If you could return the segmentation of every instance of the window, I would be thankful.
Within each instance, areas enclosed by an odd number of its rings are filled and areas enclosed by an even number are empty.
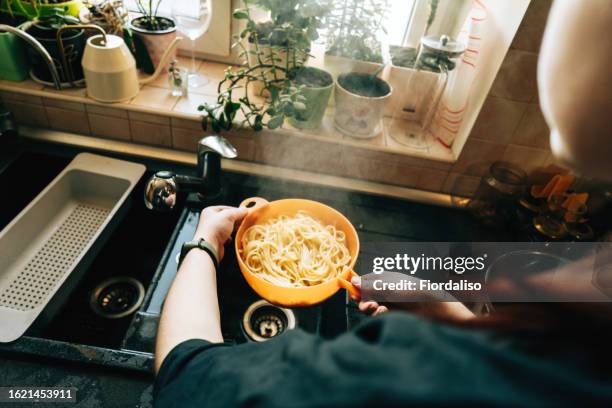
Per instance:
[[[196,41],[196,50],[197,54],[203,57],[211,57],[212,60],[220,57],[224,58],[230,56],[231,36],[231,10],[233,5],[231,0],[212,0],[213,16],[208,31]],[[170,16],[172,9],[172,1],[182,1],[180,0],[165,0],[160,3],[159,10],[160,15]],[[137,12],[136,0],[123,0],[130,12]],[[190,40],[186,39],[179,44],[179,49],[187,51],[191,50],[191,45]]]
[[[384,26],[386,28],[388,41],[390,45],[400,46],[404,45],[409,32],[410,23],[417,0],[389,0],[389,11],[385,19]]]

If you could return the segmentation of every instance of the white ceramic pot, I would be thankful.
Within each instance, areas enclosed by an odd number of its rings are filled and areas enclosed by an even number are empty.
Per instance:
[[[367,139],[376,137],[382,130],[382,121],[386,106],[393,93],[392,87],[385,81],[377,77],[376,80],[380,81],[388,88],[388,92],[384,95],[375,97],[359,95],[344,88],[341,84],[343,75],[336,80],[335,95],[336,104],[335,109],[334,120],[336,128],[342,133],[349,136],[362,139]],[[347,75],[367,75],[363,73],[351,73]]]

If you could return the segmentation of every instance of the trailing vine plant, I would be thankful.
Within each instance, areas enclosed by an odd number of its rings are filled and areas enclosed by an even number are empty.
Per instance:
[[[204,131],[210,125],[215,132],[231,129],[236,121],[240,126],[259,131],[265,128],[274,129],[282,126],[286,118],[295,116],[297,112],[306,109],[305,98],[301,93],[302,87],[293,82],[296,73],[309,55],[311,43],[318,38],[318,30],[329,10],[328,6],[320,0],[245,0],[245,8],[238,9],[233,12],[233,18],[244,21],[245,27],[236,39],[233,47],[238,47],[240,56],[244,61],[243,65],[236,69],[229,68],[225,70],[224,77],[218,84],[216,103],[199,105],[199,110],[205,113],[202,122]],[[256,22],[253,16],[255,8],[269,13],[269,20],[262,22]],[[259,85],[261,92],[253,97],[255,85]]]

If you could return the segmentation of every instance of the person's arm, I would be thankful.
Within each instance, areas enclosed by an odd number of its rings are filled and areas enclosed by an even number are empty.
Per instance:
[[[162,312],[156,341],[155,360],[155,372],[157,373],[164,359],[174,347],[186,340],[195,339],[202,339],[214,343],[223,342],[221,331],[219,308],[217,295],[216,274],[213,261],[208,253],[199,249],[192,249],[185,257],[178,271],[165,300]],[[217,248],[220,262],[223,256],[223,246],[230,236],[236,223],[240,221],[247,213],[247,209],[220,206],[207,208],[202,211],[194,239],[203,238]]]
[[[608,32],[612,24],[612,3],[608,0],[590,0],[586,1],[566,0],[555,0],[550,13],[539,57],[538,70],[538,80],[540,100],[542,111],[551,130],[551,147],[554,155],[576,170],[592,176],[610,179],[612,172],[612,137],[612,121],[609,116],[612,109],[612,37]]]

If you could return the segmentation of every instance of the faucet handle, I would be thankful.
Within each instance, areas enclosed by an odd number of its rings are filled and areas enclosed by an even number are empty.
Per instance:
[[[232,159],[237,157],[237,150],[226,138],[217,135],[213,135],[202,138],[198,143],[198,157],[201,157],[204,153],[209,152],[214,152],[218,154],[223,158]]]

